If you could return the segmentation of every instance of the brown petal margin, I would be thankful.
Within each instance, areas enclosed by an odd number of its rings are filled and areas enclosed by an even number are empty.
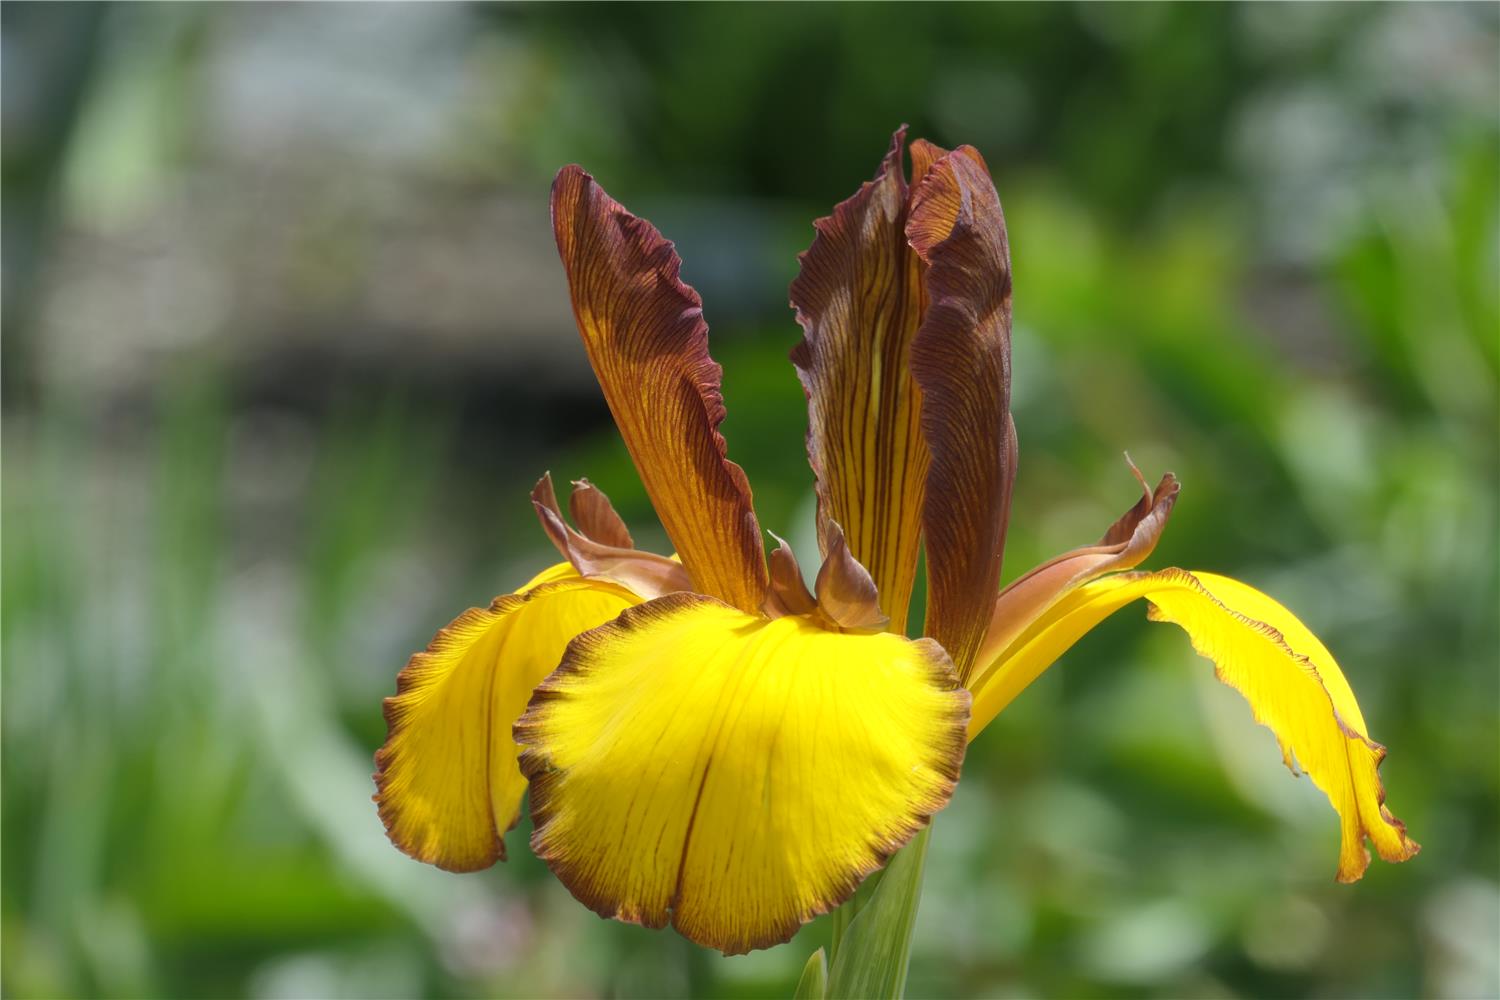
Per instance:
[[[664,556],[627,547],[607,544],[590,533],[573,529],[563,517],[549,472],[534,487],[530,497],[544,530],[560,553],[582,577],[606,579],[626,587],[645,600],[675,592],[693,590],[692,581],[682,564]],[[570,508],[581,527],[587,523],[608,537],[630,541],[628,532],[604,494],[586,481],[576,485],[570,500]],[[580,492],[586,495],[580,502]]]
[[[913,248],[926,263],[929,306],[911,347],[910,367],[922,394],[921,428],[932,455],[923,510],[929,584],[926,633],[939,639],[966,680],[987,630],[998,582],[1015,460],[1014,434],[1009,412],[1010,382],[1011,274],[1008,241],[1000,202],[982,157],[970,147],[961,147],[933,162],[913,194],[906,233]]]
[[[721,368],[709,356],[700,296],[680,279],[680,261],[673,247],[649,222],[634,216],[607,195],[583,169],[571,164],[559,171],[552,189],[552,218],[558,249],[568,278],[575,318],[596,376],[652,502],[698,592],[714,595],[746,611],[757,612],[766,596],[768,579],[764,550],[748,484],[741,468],[727,459],[725,442],[718,428],[725,414],[721,391]]]
[[[1104,574],[1131,569],[1145,560],[1153,551],[1163,533],[1181,488],[1173,473],[1165,474],[1153,492],[1137,468],[1129,465],[1143,491],[1143,497],[1110,527],[1098,544],[1073,549],[1035,567],[1006,587],[995,600],[990,625],[976,662],[978,670],[970,678],[974,681],[1032,622],[1066,592]]]
[[[805,337],[790,354],[809,402],[807,449],[817,484],[820,545],[825,558],[830,552],[829,522],[841,523],[850,554],[872,575],[895,631],[904,631],[920,545],[922,502],[929,458],[919,424],[921,400],[906,359],[926,305],[921,262],[906,240],[908,188],[903,175],[904,126],[893,135],[890,147],[873,179],[815,223],[816,237],[799,259],[801,271],[790,287],[790,301]]]

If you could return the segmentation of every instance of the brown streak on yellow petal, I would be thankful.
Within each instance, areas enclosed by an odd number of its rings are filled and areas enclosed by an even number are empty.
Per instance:
[[[718,429],[724,417],[720,368],[709,356],[700,296],[680,279],[680,261],[672,246],[651,224],[630,214],[576,165],[561,169],[552,187],[553,228],[569,284],[576,321],[596,376],[652,502],[698,592],[715,595],[748,612],[760,609],[769,583],[763,546],[744,472],[726,457],[725,442]]]
[[[1366,735],[1364,719],[1347,681],[1326,647],[1292,614],[1269,597],[1240,582],[1210,574],[1165,569],[1158,576],[1176,575],[1182,586],[1147,595],[1149,620],[1176,624],[1188,632],[1195,651],[1214,662],[1215,677],[1249,700],[1255,720],[1275,732],[1284,760],[1296,755],[1305,772],[1329,796],[1341,818],[1341,845],[1336,881],[1350,884],[1362,878],[1370,862],[1369,842],[1385,862],[1400,863],[1418,855],[1422,846],[1408,835],[1406,825],[1386,807],[1386,791],[1378,773],[1388,751]],[[1284,717],[1287,708],[1280,700],[1266,697],[1257,677],[1225,656],[1225,644],[1197,622],[1195,610],[1182,594],[1202,599],[1225,619],[1262,638],[1299,668],[1301,676],[1327,700],[1327,709],[1345,741],[1341,754],[1326,753],[1308,733],[1289,726]],[[1251,599],[1258,602],[1255,618],[1242,610]]]
[[[804,923],[838,905],[947,804],[959,776],[970,700],[940,645],[886,633],[842,634],[795,615],[766,620],[698,595],[677,594],[643,605],[573,640],[559,669],[539,685],[513,731],[531,788],[532,849],[580,901],[603,916],[660,928],[669,922],[692,941],[733,955],[786,941]]]
[[[1015,456],[1009,412],[1010,370],[1011,278],[1008,242],[1000,202],[981,156],[965,146],[933,162],[912,196],[906,235],[927,266],[928,308],[911,347],[911,368],[922,395],[921,428],[931,454],[923,511],[929,585],[926,632],[940,641],[967,680],[986,632],[998,583]]]
[[[1169,569],[1152,573],[1124,572],[1092,580],[1063,594],[1032,621],[1003,654],[1001,664],[971,686],[974,698],[969,733],[971,740],[1019,694],[1082,637],[1115,611],[1140,598],[1150,602],[1150,619],[1175,623],[1187,633],[1196,651],[1213,662],[1216,677],[1246,698],[1257,721],[1274,731],[1285,764],[1296,763],[1327,796],[1339,816],[1341,832],[1337,878],[1345,882],[1359,879],[1369,863],[1368,840],[1384,860],[1395,862],[1409,859],[1421,849],[1385,805],[1385,792],[1377,771],[1386,751],[1366,736],[1366,723],[1348,681],[1326,646],[1293,613],[1265,594],[1239,581],[1209,573]]]
[[[905,238],[908,190],[901,171],[905,128],[897,131],[875,177],[815,224],[816,238],[800,259],[801,269],[790,289],[790,300],[805,337],[790,354],[807,396],[809,409],[808,454],[817,482],[820,545],[826,558],[830,550],[827,526],[831,520],[842,524],[849,552],[872,575],[896,631],[904,630],[920,545],[920,515],[928,458],[919,424],[921,400],[908,366],[908,352],[925,307],[921,262]]]

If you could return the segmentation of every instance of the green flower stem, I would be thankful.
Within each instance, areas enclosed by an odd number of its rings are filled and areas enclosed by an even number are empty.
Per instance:
[[[904,992],[914,925],[920,900],[925,861],[931,826],[920,831],[910,843],[893,857],[868,893],[864,889],[835,913],[833,942],[824,996],[830,1000],[898,1000]]]

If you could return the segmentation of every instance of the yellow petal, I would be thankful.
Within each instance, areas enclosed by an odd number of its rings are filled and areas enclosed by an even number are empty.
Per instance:
[[[1386,861],[1402,861],[1416,854],[1420,846],[1406,835],[1405,826],[1386,809],[1377,770],[1386,749],[1370,740],[1352,691],[1329,650],[1289,611],[1269,597],[1240,582],[1217,575],[1170,569],[1148,574],[1123,574],[1091,582],[1065,595],[1013,642],[997,668],[975,688],[971,736],[980,731],[1002,708],[1084,634],[1120,607],[1140,597],[1150,600],[1152,620],[1173,622],[1186,630],[1196,650],[1216,664],[1216,676],[1248,699],[1257,720],[1274,731],[1289,765],[1294,759],[1329,799],[1341,818],[1342,836],[1337,878],[1341,881],[1357,881],[1368,865],[1367,837]]]
[[[945,805],[957,780],[969,702],[940,646],[887,633],[849,634],[824,631],[804,616],[759,619],[697,594],[675,594],[636,607],[572,644],[561,667],[541,685],[515,731],[531,786],[534,850],[581,901],[602,915],[658,928],[670,922],[697,943],[736,953],[785,941],[804,922],[838,904]]]
[[[567,643],[579,633],[606,622],[639,599],[625,589],[603,581],[582,579],[566,562],[543,572],[517,593],[497,598],[488,609],[471,608],[439,632],[425,651],[413,655],[398,677],[398,693],[385,701],[388,740],[377,753],[376,802],[392,843],[412,857],[455,872],[481,869],[506,856],[501,834],[515,824],[524,785],[510,728],[523,711],[535,685],[558,665]]]

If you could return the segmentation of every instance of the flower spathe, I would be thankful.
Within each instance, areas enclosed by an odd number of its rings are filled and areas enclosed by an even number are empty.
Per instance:
[[[534,850],[578,899],[602,915],[656,927],[670,924],[695,942],[733,954],[787,940],[802,923],[838,905],[949,802],[968,741],[1092,626],[1130,601],[1147,599],[1152,619],[1178,624],[1336,807],[1343,828],[1337,877],[1356,880],[1368,864],[1367,840],[1385,860],[1405,860],[1419,849],[1387,808],[1376,770],[1385,750],[1370,740],[1353,694],[1329,651],[1284,607],[1242,583],[1204,572],[1138,571],[1164,530],[1180,487],[1168,474],[1096,542],[1060,556],[998,588],[1017,452],[1010,398],[1011,270],[1003,213],[984,161],[973,148],[911,143],[912,181],[905,179],[902,129],[873,179],[816,225],[790,298],[805,337],[791,355],[809,402],[808,453],[816,482],[821,565],[811,588],[784,542],[767,556],[749,485],[718,430],[725,411],[698,295],[680,280],[676,251],[649,223],[628,213],[578,167],[564,167],[553,186],[552,219],[580,334],[616,423],[676,554],[643,553],[599,489],[576,483],[565,515],[549,477],[531,495],[543,528],[564,559],[516,592],[460,616],[407,664],[386,707],[389,737],[377,755],[377,805],[392,841],[412,857],[459,872],[493,864],[529,786]],[[929,579],[925,639],[904,637],[918,553],[925,548]]]

